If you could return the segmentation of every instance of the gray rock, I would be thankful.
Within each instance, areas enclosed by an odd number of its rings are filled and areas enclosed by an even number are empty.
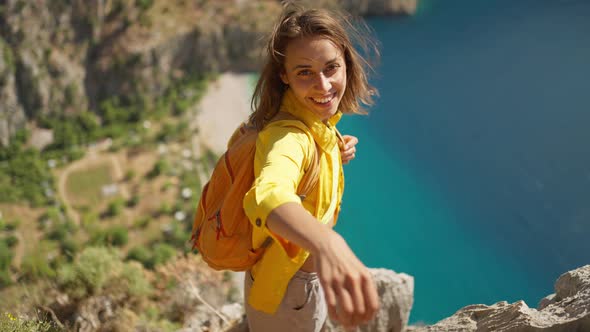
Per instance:
[[[555,295],[557,294],[551,294],[541,299],[537,307],[538,310],[542,310],[543,309],[549,305],[555,303]]]
[[[544,298],[539,305],[539,310],[529,308],[524,301],[518,301],[512,304],[505,302],[499,302],[491,306],[483,305],[472,305],[463,308],[450,317],[430,326],[410,326],[407,331],[414,332],[457,331],[530,332],[559,332],[590,331],[590,264],[564,274],[555,283],[556,295]]]
[[[13,136],[17,131],[25,127],[26,122],[26,118],[24,110],[18,101],[16,84],[15,79],[15,61],[13,53],[8,44],[0,37],[0,126],[0,146],[9,144],[9,138]]]

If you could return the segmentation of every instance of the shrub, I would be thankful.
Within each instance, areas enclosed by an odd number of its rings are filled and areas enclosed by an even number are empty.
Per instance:
[[[144,267],[149,268],[153,268],[153,264],[152,255],[148,248],[144,246],[136,246],[129,250],[127,257],[128,260],[134,260],[140,262]]]
[[[51,230],[47,236],[48,239],[58,241],[62,241],[67,238],[69,234],[68,230],[60,225],[57,225]]]
[[[113,245],[116,246],[123,246],[127,244],[128,240],[128,233],[127,229],[123,226],[114,226],[108,230],[108,242]]]
[[[158,265],[166,263],[169,260],[174,257],[176,253],[176,249],[171,246],[167,244],[161,243],[159,243],[153,246],[153,265],[154,267]]]
[[[43,220],[50,219],[52,222],[57,223],[63,221],[64,217],[62,212],[58,208],[54,207],[49,207],[44,214],[39,217],[39,220]]]
[[[155,164],[151,171],[147,174],[148,178],[154,178],[169,171],[170,167],[170,166],[166,160],[162,159],[159,159]]]
[[[52,229],[47,236],[47,238],[53,240],[61,242],[68,238],[76,232],[77,228],[74,223],[70,221],[66,221],[55,225]]]
[[[96,246],[106,246],[110,245],[115,246],[124,246],[128,241],[128,232],[126,228],[122,226],[115,226],[105,230],[97,229],[92,232],[90,238],[90,244]]]
[[[91,247],[84,250],[78,255],[73,263],[62,266],[57,281],[59,286],[66,290],[72,295],[79,298],[89,294],[97,294],[101,292],[110,290],[117,292],[123,292],[131,296],[142,296],[147,295],[151,292],[151,288],[145,277],[140,265],[131,262],[127,263],[123,262],[115,250],[102,247]]]
[[[130,207],[134,207],[139,203],[140,199],[139,195],[135,194],[127,201],[127,206]]]
[[[150,221],[150,218],[148,217],[142,217],[134,221],[134,227],[141,228],[146,228],[148,225]]]
[[[59,270],[62,277],[58,282],[62,285],[81,285],[87,294],[95,294],[103,288],[111,273],[114,273],[117,266],[120,261],[115,251],[102,247],[90,247],[80,253],[72,267],[66,267]]]
[[[73,259],[73,258],[78,251],[79,250],[79,246],[73,239],[69,238],[62,241],[61,241],[60,245],[60,249],[63,254],[69,259]]]
[[[145,277],[143,269],[139,263],[130,262],[123,265],[120,276],[123,281],[126,282],[126,287],[130,295],[137,296],[141,296],[150,295],[152,288],[148,281]]]
[[[19,241],[17,237],[13,235],[8,235],[4,240],[4,241],[9,248],[15,247],[17,243],[18,244]]]
[[[7,231],[12,231],[16,230],[21,223],[21,221],[20,220],[16,220],[12,222],[9,222],[5,223],[4,228]]]
[[[106,214],[109,216],[113,217],[119,215],[122,211],[124,206],[124,202],[123,200],[119,198],[109,203]]]
[[[107,231],[97,228],[93,229],[90,233],[90,237],[89,244],[93,246],[107,246],[108,244],[108,236]]]

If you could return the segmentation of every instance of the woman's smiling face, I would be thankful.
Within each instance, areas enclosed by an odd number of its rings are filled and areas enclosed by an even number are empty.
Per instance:
[[[322,121],[326,121],[338,111],[338,107],[346,88],[346,66],[342,50],[329,40],[320,36],[304,37],[293,40],[286,46],[284,72],[280,74],[282,81],[290,87],[298,101],[320,117]]]

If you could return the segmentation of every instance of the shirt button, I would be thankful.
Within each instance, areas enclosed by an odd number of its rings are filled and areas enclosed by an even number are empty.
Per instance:
[[[257,226],[259,226],[260,228],[262,221],[261,223],[261,219],[259,218],[257,218],[255,222]]]

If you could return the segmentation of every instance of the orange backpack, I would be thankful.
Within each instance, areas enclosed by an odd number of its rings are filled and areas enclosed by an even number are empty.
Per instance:
[[[229,141],[227,150],[219,159],[208,182],[203,189],[193,224],[191,240],[193,244],[193,249],[197,248],[204,260],[211,267],[217,270],[226,270],[243,271],[249,269],[261,256],[266,248],[273,240],[269,237],[260,248],[252,248],[252,226],[243,209],[243,199],[245,195],[251,188],[254,181],[254,163],[255,147],[258,131],[254,128],[243,123],[233,134]],[[319,172],[319,155],[316,144],[316,150],[312,160],[301,180],[297,192],[302,197],[307,196],[318,182]],[[272,121],[298,119],[288,113],[280,112]]]

